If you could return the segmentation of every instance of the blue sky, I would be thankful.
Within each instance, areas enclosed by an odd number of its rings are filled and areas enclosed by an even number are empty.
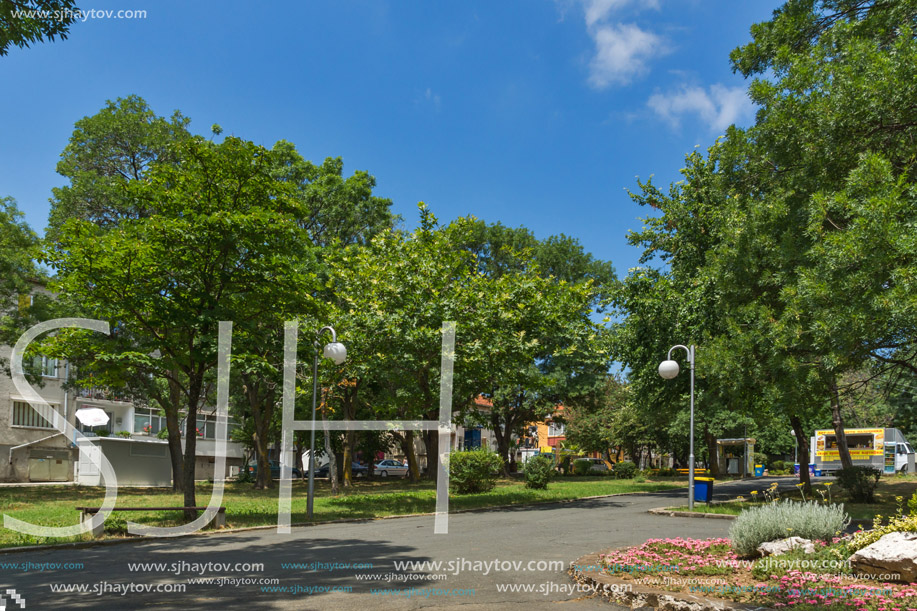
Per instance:
[[[280,139],[291,140],[305,157],[317,162],[329,156],[342,156],[347,174],[362,168],[377,176],[377,195],[391,198],[409,228],[417,224],[416,202],[425,201],[442,222],[467,214],[513,226],[526,225],[542,238],[558,232],[577,237],[595,256],[613,261],[620,276],[637,263],[639,252],[626,244],[626,230],[639,228],[639,217],[649,213],[632,203],[624,189],[636,189],[636,176],[665,184],[678,179],[684,156],[697,145],[707,148],[730,122],[748,126],[755,111],[744,93],[748,83],[730,71],[728,53],[748,41],[750,24],[768,19],[780,2],[705,0],[507,0],[438,2],[431,0],[313,1],[275,3],[118,0],[77,4],[84,10],[147,10],[144,19],[89,18],[72,26],[69,39],[11,51],[0,63],[0,196],[14,196],[35,230],[44,230],[52,187],[64,184],[54,168],[78,118],[96,113],[107,100],[138,93],[163,116],[178,108],[192,120],[192,131],[205,134],[218,122],[224,131],[268,146]]]

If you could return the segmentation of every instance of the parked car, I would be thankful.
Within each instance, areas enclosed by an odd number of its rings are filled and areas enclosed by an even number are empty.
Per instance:
[[[366,477],[368,473],[368,467],[352,461],[351,472],[355,478]],[[325,478],[329,478],[329,469],[330,463],[327,463],[315,469],[315,477]]]
[[[395,460],[390,459],[386,459],[375,464],[373,472],[381,477],[406,477],[410,468],[407,465]]]
[[[598,458],[581,458],[577,460],[589,460],[592,464],[590,468],[590,472],[605,472],[609,470],[608,465],[604,459]]]
[[[281,475],[281,466],[279,461],[272,460],[269,461],[271,477],[273,479],[279,479]],[[253,477],[257,476],[257,463],[248,466],[248,471]],[[294,466],[292,469],[292,476],[296,478],[302,477],[299,469]]]

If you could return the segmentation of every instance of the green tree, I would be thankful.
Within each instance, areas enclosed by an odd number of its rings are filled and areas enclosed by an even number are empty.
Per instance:
[[[148,217],[156,212],[158,203],[150,199],[133,199],[127,186],[129,182],[144,180],[155,163],[174,164],[178,161],[176,144],[191,137],[187,129],[191,121],[176,110],[170,118],[156,115],[144,99],[135,94],[106,103],[99,112],[76,122],[74,130],[57,166],[57,172],[70,182],[65,186],[53,189],[47,237],[52,240],[58,238],[65,222],[72,218],[82,219],[105,229],[117,228],[124,221]]]
[[[424,204],[420,204],[421,226],[409,235],[394,231],[380,233],[363,245],[355,244],[345,249],[328,253],[329,289],[335,297],[336,311],[332,318],[340,340],[348,345],[348,360],[339,367],[324,362],[321,380],[335,380],[329,402],[340,416],[352,418],[358,408],[371,410],[374,419],[417,419],[438,420],[441,346],[441,326],[444,321],[456,321],[458,326],[453,391],[457,407],[470,402],[473,396],[472,376],[475,353],[481,350],[475,306],[468,288],[472,275],[469,254],[455,249],[450,242],[450,230],[438,226],[436,219]],[[419,467],[413,449],[413,431],[393,433],[409,461],[412,479],[419,477]],[[437,434],[424,432],[428,477],[435,477],[438,465]]]
[[[566,424],[566,438],[581,447],[587,452],[601,452],[608,461],[616,461],[622,444],[622,423],[626,418],[625,411],[629,402],[628,389],[619,377],[609,376],[601,387],[596,391],[583,396],[574,402],[565,404],[564,417]]]
[[[53,41],[58,37],[66,39],[70,26],[77,20],[75,0],[0,0],[0,56],[7,55],[11,44],[21,48],[28,48],[31,43]]]
[[[195,506],[194,478],[196,447],[195,426],[200,407],[206,399],[207,377],[215,366],[218,321],[233,321],[240,330],[240,349],[251,346],[246,339],[252,320],[275,320],[287,311],[310,308],[309,276],[315,273],[310,241],[298,222],[305,214],[290,188],[272,177],[274,162],[270,151],[234,137],[217,144],[191,137],[177,144],[178,163],[152,164],[145,179],[128,181],[124,186],[139,205],[156,213],[121,220],[116,230],[107,230],[90,221],[72,218],[64,223],[58,243],[45,251],[46,260],[57,272],[56,290],[69,301],[80,303],[84,311],[132,334],[133,352],[97,353],[93,369],[107,362],[137,368],[179,385],[187,418],[183,471],[185,506]],[[177,414],[179,405],[169,405],[167,410]]]

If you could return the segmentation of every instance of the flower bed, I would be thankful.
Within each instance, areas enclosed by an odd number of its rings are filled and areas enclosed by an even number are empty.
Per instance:
[[[857,578],[833,564],[826,563],[826,571],[768,570],[773,563],[798,564],[808,557],[816,565],[820,559],[832,558],[831,549],[838,541],[820,545],[816,553],[808,556],[793,552],[788,555],[757,560],[742,560],[732,551],[729,539],[722,538],[701,540],[676,538],[672,539],[651,539],[644,544],[599,555],[603,573],[625,583],[672,592],[681,592],[696,596],[718,598],[772,608],[819,609],[834,611],[917,611],[917,584],[880,583]]]

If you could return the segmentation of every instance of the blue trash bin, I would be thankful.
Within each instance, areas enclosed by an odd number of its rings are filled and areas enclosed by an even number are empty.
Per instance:
[[[757,477],[763,477],[765,469],[766,468],[762,465],[755,465],[754,468],[754,476]]]
[[[713,486],[714,478],[699,478],[695,477],[694,494],[695,501],[700,501],[709,503],[712,499],[713,493]]]

